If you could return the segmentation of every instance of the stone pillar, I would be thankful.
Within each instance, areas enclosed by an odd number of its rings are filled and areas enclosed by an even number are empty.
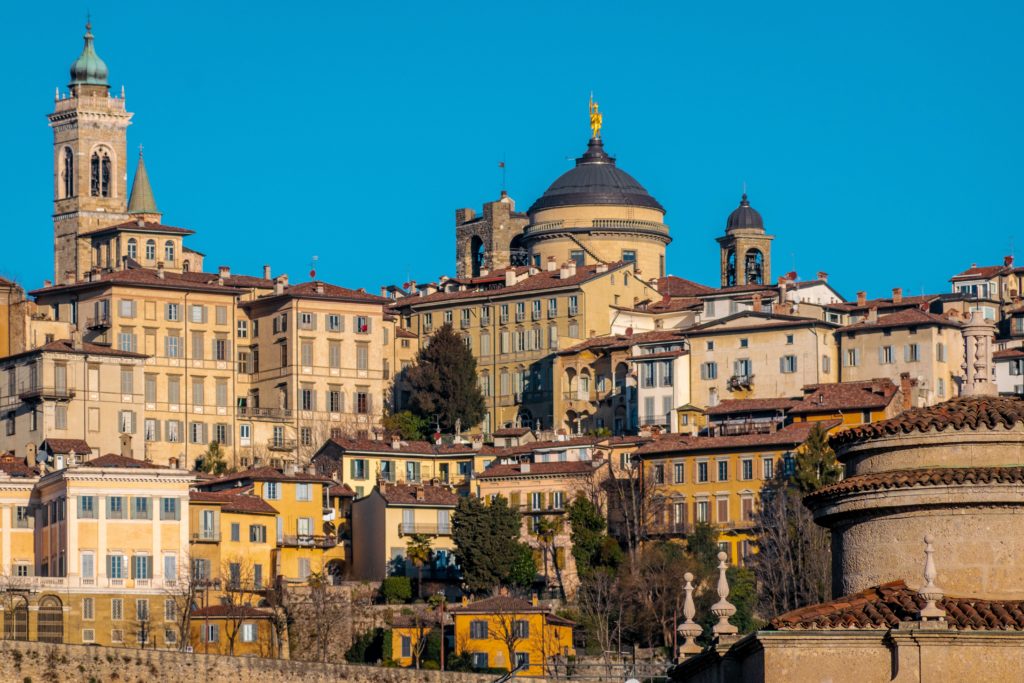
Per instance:
[[[998,392],[993,379],[993,352],[992,345],[995,334],[995,327],[993,323],[985,319],[980,311],[974,311],[969,322],[962,327],[965,346],[965,359],[962,368],[964,372],[964,382],[961,393],[966,396],[975,395],[995,396]]]

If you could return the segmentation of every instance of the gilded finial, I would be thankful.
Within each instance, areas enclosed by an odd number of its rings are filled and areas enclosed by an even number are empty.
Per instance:
[[[600,138],[600,132],[602,127],[603,117],[599,110],[599,104],[593,100],[593,93],[591,93],[589,105],[589,112],[590,126],[592,130],[592,138]]]

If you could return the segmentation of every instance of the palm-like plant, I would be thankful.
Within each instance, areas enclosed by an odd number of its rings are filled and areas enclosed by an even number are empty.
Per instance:
[[[430,562],[433,553],[429,536],[422,534],[412,534],[407,544],[407,559],[417,568],[418,576],[418,594],[422,599],[422,579],[423,567]]]

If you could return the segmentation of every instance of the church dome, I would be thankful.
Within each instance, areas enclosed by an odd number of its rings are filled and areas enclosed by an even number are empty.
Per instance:
[[[727,219],[726,230],[741,229],[753,229],[764,230],[763,220],[759,212],[750,206],[746,193],[743,193],[739,206],[731,213]]]
[[[87,24],[84,39],[85,43],[82,53],[73,63],[70,68],[71,81],[70,86],[83,85],[89,85],[108,86],[108,68],[101,58],[96,53],[93,44],[93,36],[91,32],[91,24]]]
[[[660,203],[652,196],[630,175],[616,166],[615,159],[605,152],[601,138],[595,136],[589,142],[587,151],[576,160],[576,166],[562,175],[552,183],[546,191],[530,208],[528,213],[532,215],[539,211],[559,207],[590,205],[619,205],[649,208],[664,212]]]

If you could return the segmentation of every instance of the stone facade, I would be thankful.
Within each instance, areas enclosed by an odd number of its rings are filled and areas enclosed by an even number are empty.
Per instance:
[[[498,201],[484,203],[482,216],[477,217],[472,209],[464,208],[456,210],[456,271],[459,278],[477,277],[490,271],[515,265],[526,265],[526,251],[522,241],[522,233],[529,220],[526,214],[515,212],[515,201],[503,190]]]

